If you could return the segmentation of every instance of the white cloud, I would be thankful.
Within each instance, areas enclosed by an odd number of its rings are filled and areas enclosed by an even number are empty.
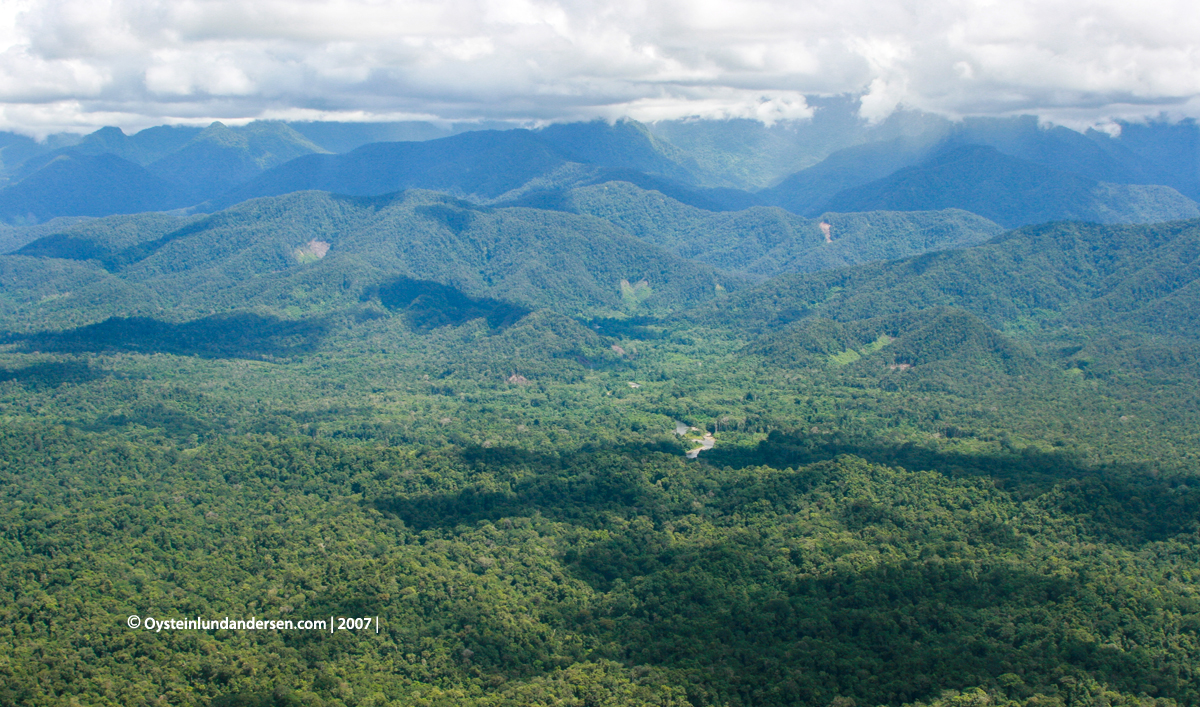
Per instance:
[[[145,73],[145,87],[152,94],[162,96],[188,96],[198,93],[215,96],[247,96],[255,92],[256,85],[237,64],[237,57],[229,54],[220,54],[198,57],[173,51],[160,53]]]
[[[38,133],[87,129],[115,121],[129,129],[166,121],[241,120],[274,115],[432,116],[447,120],[482,119],[545,121],[587,118],[749,117],[769,122],[811,115],[804,95],[862,94],[862,117],[878,121],[900,106],[953,116],[1029,113],[1074,124],[1098,124],[1162,113],[1200,115],[1200,14],[1180,0],[1160,0],[1139,4],[1113,0],[934,0],[922,4],[860,0],[800,2],[777,0],[187,0],[6,0],[0,11],[0,127]]]

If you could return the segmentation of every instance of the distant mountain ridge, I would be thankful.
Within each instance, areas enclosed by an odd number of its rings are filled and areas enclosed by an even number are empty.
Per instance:
[[[214,197],[278,164],[322,149],[282,123],[260,122],[233,129],[217,122],[204,129],[163,127],[144,130],[131,137],[115,128],[106,128],[87,136],[77,144],[37,155],[24,162],[13,174],[14,183],[0,191],[0,217],[10,221],[40,222],[59,216],[105,216],[113,214],[171,210],[186,207]]]
[[[0,191],[0,215],[11,221],[36,223],[62,216],[102,216],[114,213],[132,213],[178,209],[190,205],[190,201],[175,184],[154,174],[147,169],[110,153],[92,155],[72,152],[57,155],[46,164],[21,181]]]
[[[311,155],[272,169],[212,203],[211,208],[221,208],[246,199],[312,189],[359,196],[376,195],[409,188],[433,189],[480,200],[496,199],[535,182],[539,184],[526,192],[581,182],[594,182],[613,169],[624,175],[651,175],[670,184],[694,184],[694,164],[680,151],[654,137],[642,125],[628,120],[611,125],[603,123],[579,123],[536,130],[476,131],[430,141],[368,144],[343,155]]]
[[[548,206],[561,191],[618,181],[628,182],[709,211],[736,211],[762,204],[809,216],[858,210],[926,211],[957,207],[1009,226],[1058,219],[1087,219],[1105,222],[1149,222],[1194,216],[1185,197],[1200,198],[1200,130],[1194,122],[1119,124],[1120,135],[1041,125],[1033,118],[971,118],[958,122],[919,112],[899,111],[878,125],[861,124],[853,101],[816,100],[812,119],[767,126],[751,121],[670,121],[648,126],[630,120],[557,124],[529,131],[496,124],[366,124],[253,122],[243,126],[155,127],[130,135],[111,127],[86,136],[56,136],[41,143],[11,134],[0,134],[0,220],[10,223],[38,223],[60,216],[87,216],[194,208],[216,211],[246,199],[312,189],[370,197],[408,188],[433,189],[476,202]],[[965,150],[979,163],[952,174],[937,164],[946,155]]]
[[[788,176],[758,194],[764,201],[798,213],[817,213],[830,207],[828,201],[837,193],[887,177],[898,170],[925,162],[939,153],[966,146],[991,147],[1004,155],[1099,182],[1168,186],[1193,199],[1200,199],[1200,129],[1193,120],[1176,123],[1117,124],[1121,132],[1117,136],[1093,130],[1081,133],[1062,127],[1041,125],[1033,116],[1006,118],[968,118],[958,123],[928,122],[919,129],[889,139],[868,141],[836,150],[819,163]]]
[[[323,153],[323,149],[286,125],[278,122],[255,122],[237,130],[219,123],[211,124],[179,149],[156,160],[147,167],[151,172],[169,181],[182,186],[183,198],[193,204],[227,192],[269,169],[305,155]]]
[[[1098,182],[1079,175],[1054,170],[1035,163],[1005,155],[991,147],[970,145],[950,148],[915,166],[903,168],[882,179],[839,192],[822,205],[824,210],[847,212],[879,210],[911,211],[957,208],[973,212],[1010,228],[1029,224],[1060,220],[1078,220],[1105,223],[1135,223],[1185,219],[1200,216],[1200,206],[1168,186],[1124,185]]]

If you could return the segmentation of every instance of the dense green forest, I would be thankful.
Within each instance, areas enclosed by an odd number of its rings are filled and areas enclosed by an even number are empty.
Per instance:
[[[0,705],[753,705],[986,707],[1200,707],[1200,339],[1196,336],[1200,220],[1126,226],[1062,221],[1009,230],[966,210],[823,213],[813,220],[767,206],[699,209],[723,184],[691,185],[690,202],[649,187],[686,170],[750,169],[757,161],[724,161],[693,134],[690,153],[667,142],[672,130],[618,124],[513,133],[511,145],[491,153],[463,149],[461,162],[431,176],[507,158],[513,150],[549,166],[613,163],[630,179],[571,166],[527,190],[524,181],[472,172],[495,202],[417,189],[361,197],[302,190],[207,213],[140,213],[8,228],[0,257]],[[299,164],[328,179],[354,174],[337,166],[379,157],[378,149],[328,156],[315,138],[274,130],[210,129],[132,139],[109,133],[110,148],[164,175],[172,159],[213,165],[213,175],[231,174],[217,157],[242,163],[257,186],[296,173]],[[362,629],[146,629],[128,619],[305,621],[357,618]],[[390,147],[405,154],[446,149],[445,143]],[[303,161],[273,172],[290,149],[308,151]],[[490,132],[454,144],[497,144]],[[746,141],[780,141],[744,127]]]

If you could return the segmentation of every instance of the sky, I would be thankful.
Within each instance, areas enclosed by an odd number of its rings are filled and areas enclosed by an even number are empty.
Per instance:
[[[1200,117],[1200,13],[1182,0],[1039,0],[850,0],[807,2],[768,0],[436,0],[3,0],[0,4],[0,128],[37,136],[63,131],[86,132],[111,124],[130,132],[153,125],[261,120],[501,120],[528,124],[589,119],[753,118],[768,124],[811,117],[813,96],[860,95],[860,117],[877,123],[899,107],[951,116],[1032,114],[1068,127],[1111,126],[1114,120]]]

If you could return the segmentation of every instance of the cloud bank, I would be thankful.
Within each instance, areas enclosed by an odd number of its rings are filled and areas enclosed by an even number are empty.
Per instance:
[[[156,124],[250,119],[469,120],[555,121],[629,116],[641,120],[745,117],[768,123],[811,116],[807,95],[861,94],[861,116],[877,122],[899,106],[951,116],[1033,114],[1060,124],[1086,125],[1147,116],[1200,116],[1200,13],[1181,1],[943,0],[916,2],[857,0],[803,2],[768,0],[205,0],[7,0],[0,9],[0,128],[41,134],[111,125],[134,129]]]

